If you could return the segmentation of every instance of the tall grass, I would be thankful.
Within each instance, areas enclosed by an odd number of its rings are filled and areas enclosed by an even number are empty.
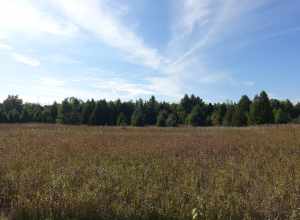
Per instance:
[[[169,129],[147,128],[101,128],[34,125],[1,125],[0,130],[0,211],[0,219],[46,219],[57,220],[68,219],[72,220],[95,219],[111,220],[116,219],[135,220],[139,219],[148,220],[156,219],[167,220],[200,219],[300,219],[300,127],[292,126],[234,129],[216,128],[181,128]]]

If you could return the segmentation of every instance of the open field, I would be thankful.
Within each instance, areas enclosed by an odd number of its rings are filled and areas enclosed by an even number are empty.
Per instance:
[[[174,220],[193,219],[300,219],[300,126],[292,126],[249,128],[174,128],[170,129],[148,128],[121,128],[79,127],[52,125],[0,125],[0,211],[3,219],[58,219],[81,219],[123,219],[127,220],[148,219]]]

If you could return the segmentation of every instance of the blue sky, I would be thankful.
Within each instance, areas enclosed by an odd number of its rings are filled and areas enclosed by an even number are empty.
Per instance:
[[[61,100],[66,97],[74,96],[85,100],[90,98],[114,100],[118,98],[125,100],[144,98],[154,95],[160,100],[177,101],[186,93],[193,93],[210,102],[236,100],[245,93],[252,97],[262,90],[266,90],[273,98],[288,98],[294,101],[300,101],[300,55],[300,2],[289,0],[159,0],[47,0],[43,1],[33,0],[0,0],[0,55],[1,73],[0,100],[5,99],[8,94],[17,94],[29,102],[49,103]]]

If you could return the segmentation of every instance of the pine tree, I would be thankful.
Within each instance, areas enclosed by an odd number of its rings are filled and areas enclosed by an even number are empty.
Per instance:
[[[141,108],[137,108],[132,115],[131,120],[131,125],[134,126],[139,127],[143,127],[145,124],[145,117],[142,109]]]
[[[191,113],[188,115],[187,120],[187,124],[193,126],[204,126],[206,121],[205,115],[204,114],[203,109],[200,105],[196,105],[193,109]]]
[[[127,119],[124,113],[121,112],[118,117],[117,120],[117,125],[120,126],[127,126],[128,124]]]
[[[280,109],[277,109],[279,110],[275,110],[275,123],[280,124],[285,124],[289,122],[290,120],[288,113],[287,114],[284,110]]]
[[[177,125],[177,118],[175,114],[171,113],[172,114],[169,114],[167,119],[166,122],[166,126],[169,127],[176,127]]]
[[[255,97],[253,103],[251,104],[250,111],[250,123],[256,125],[273,123],[274,119],[273,118],[273,114],[271,104],[269,99],[267,93],[263,91],[260,95]]]
[[[231,105],[227,107],[227,110],[223,120],[223,126],[232,126],[233,117],[234,113],[234,107]]]
[[[96,104],[94,100],[89,101],[89,100],[84,104],[83,105],[83,106],[81,118],[81,123],[84,124],[89,124],[90,120],[92,114],[94,109],[95,109]]]
[[[240,106],[236,106],[236,107],[233,114],[232,119],[232,126],[240,127],[245,126],[247,126],[248,118],[248,113],[241,110]]]
[[[167,118],[168,116],[167,112],[163,110],[162,112],[161,110],[157,118],[157,122],[156,125],[160,127],[165,127],[166,125]]]

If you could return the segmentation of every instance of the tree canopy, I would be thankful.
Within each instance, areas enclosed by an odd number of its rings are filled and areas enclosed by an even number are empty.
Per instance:
[[[54,103],[51,105],[43,105],[32,103],[25,103],[17,96],[9,95],[0,105],[0,123],[57,123],[77,125],[83,124],[88,125],[117,126],[123,126],[127,125],[136,126],[151,126],[174,127],[179,125],[202,126],[245,126],[252,125],[292,123],[299,123],[300,119],[300,103],[295,104],[288,100],[269,99],[267,92],[263,91],[252,100],[248,96],[244,95],[237,103],[232,102],[222,103],[205,103],[201,98],[194,95],[186,95],[177,103],[160,102],[153,96],[148,100],[124,101],[118,100],[114,101],[100,100],[91,100],[83,101],[74,97],[67,98],[60,103]]]

